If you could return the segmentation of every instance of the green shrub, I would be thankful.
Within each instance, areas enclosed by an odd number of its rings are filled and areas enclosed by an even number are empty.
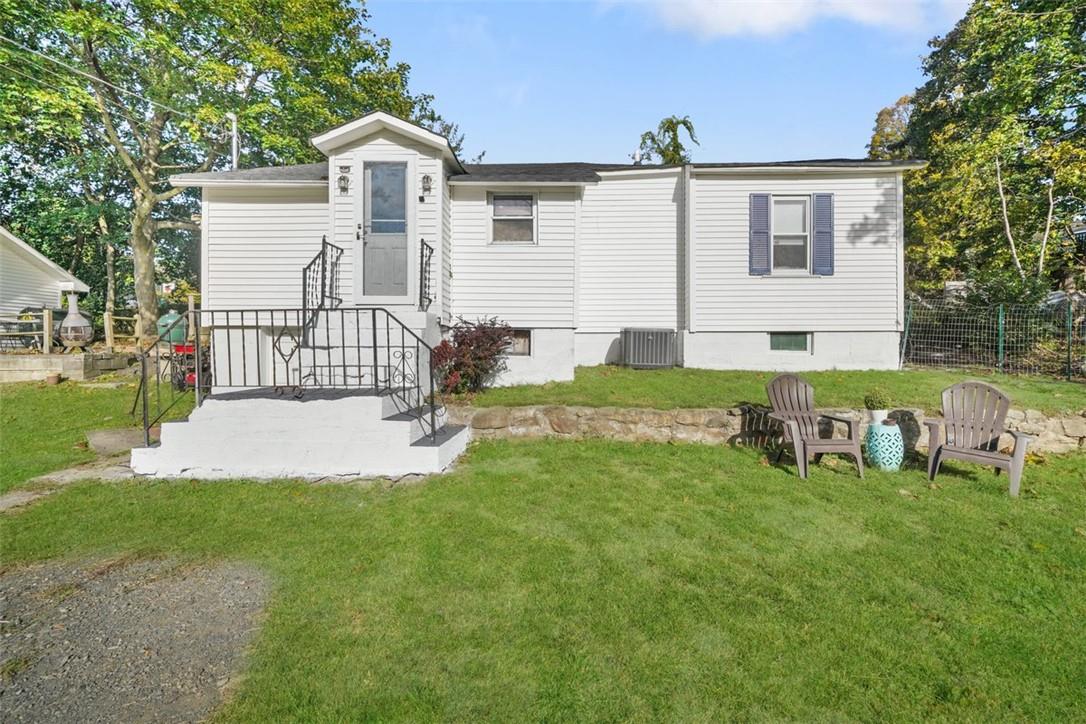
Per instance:
[[[884,410],[890,407],[889,394],[883,387],[872,387],[864,397],[864,405],[867,410]]]

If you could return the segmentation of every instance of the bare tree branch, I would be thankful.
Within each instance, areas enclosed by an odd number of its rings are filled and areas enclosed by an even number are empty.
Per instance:
[[[1048,210],[1046,220],[1045,229],[1042,237],[1038,264],[1037,273],[1038,278],[1043,276],[1044,265],[1047,245],[1049,238],[1055,209],[1054,190],[1055,182],[1048,183]]]
[[[201,231],[201,226],[194,222],[189,222],[178,220],[155,220],[154,223],[156,230],[173,229],[178,229],[192,231]]]
[[[995,163],[997,178],[997,186],[1001,202],[1002,213],[1005,233],[1009,243],[1013,261],[1021,279],[1025,280],[1026,276],[1020,261],[1010,224],[1006,197],[1002,177],[1000,160],[996,156]]]

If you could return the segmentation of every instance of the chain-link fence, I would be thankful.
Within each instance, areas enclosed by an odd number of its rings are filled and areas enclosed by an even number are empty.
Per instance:
[[[1011,373],[1030,373],[1082,379],[1086,376],[1086,301],[1067,296],[1037,305],[1006,304],[987,307],[970,306],[959,301],[943,299],[906,300],[906,314],[901,353],[903,364],[909,366],[960,368],[980,368]]]

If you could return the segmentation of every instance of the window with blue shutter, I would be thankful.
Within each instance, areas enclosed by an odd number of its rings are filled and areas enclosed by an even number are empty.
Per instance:
[[[812,223],[813,239],[812,274],[826,276],[834,274],[834,207],[833,194],[827,193],[817,193],[812,195]]]
[[[749,274],[754,275],[769,275],[770,268],[770,194],[750,194],[749,209]]]

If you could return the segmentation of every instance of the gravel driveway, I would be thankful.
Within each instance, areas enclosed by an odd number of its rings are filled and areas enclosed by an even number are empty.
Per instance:
[[[175,561],[121,559],[103,562],[51,563],[9,570],[0,577],[0,707],[4,722],[99,722],[126,721],[184,722],[205,720],[222,701],[224,692],[239,678],[246,648],[257,630],[268,591],[268,580],[257,570],[241,565],[196,566]]]

